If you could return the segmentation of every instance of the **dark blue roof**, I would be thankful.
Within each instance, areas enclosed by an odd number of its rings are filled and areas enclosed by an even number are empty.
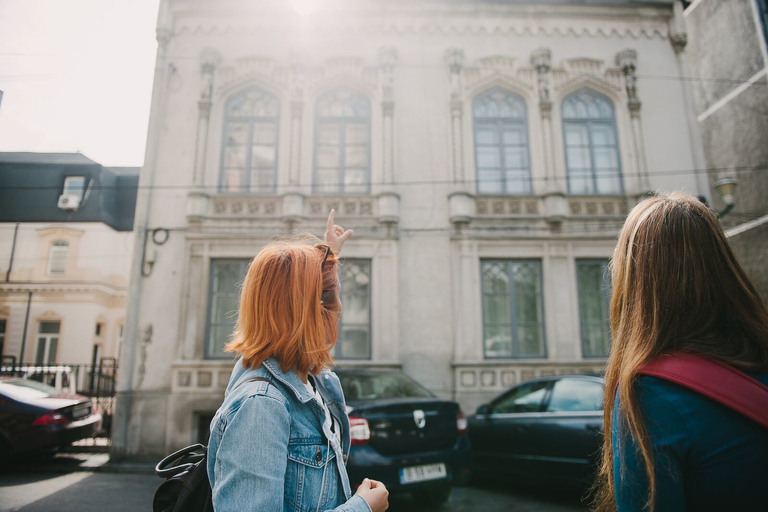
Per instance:
[[[118,231],[129,231],[133,229],[139,173],[140,167],[105,167],[78,153],[0,153],[0,222],[103,222]],[[62,193],[65,179],[69,176],[83,176],[90,187],[77,211],[62,210],[58,206],[58,199]]]

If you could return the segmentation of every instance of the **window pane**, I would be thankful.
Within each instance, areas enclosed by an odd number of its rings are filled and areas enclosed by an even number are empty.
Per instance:
[[[44,337],[38,337],[35,355],[35,364],[41,364],[45,363],[44,356],[45,356],[46,338]]]
[[[354,146],[352,147],[346,147],[345,152],[345,167],[363,167],[367,166],[368,154],[367,147]]]
[[[236,295],[229,294],[225,295],[215,295],[213,298],[213,314],[212,323],[227,323],[234,324],[236,321],[239,303],[239,297]]]
[[[244,190],[245,178],[245,171],[240,169],[225,169],[225,173],[224,180],[225,178],[224,189],[230,192],[235,192]]]
[[[591,169],[591,156],[588,147],[571,147],[567,149],[567,160],[569,172],[580,170],[587,170]]]
[[[586,125],[578,125],[569,123],[565,125],[565,140],[567,146],[588,146],[589,142],[588,131]]]
[[[543,344],[543,338],[541,330],[538,326],[532,327],[524,327],[518,326],[517,332],[519,353],[515,354],[521,357],[542,356],[544,355]]]
[[[504,184],[501,170],[478,170],[478,193],[483,194],[502,194],[504,190]]]
[[[248,260],[212,260],[211,267],[212,280],[209,292],[208,319],[208,338],[206,342],[206,357],[231,357],[231,355],[223,353],[223,347],[228,341],[233,331],[236,322],[239,303],[239,285],[243,280],[248,267]]]
[[[58,337],[50,337],[49,340],[49,345],[47,358],[45,362],[49,364],[55,363],[56,361],[58,342]]]
[[[528,170],[524,171],[508,171],[505,173],[506,179],[506,194],[515,194],[519,195],[526,194],[530,194],[531,190],[531,185]]]
[[[252,142],[261,145],[276,145],[277,139],[277,134],[276,125],[273,123],[254,123],[253,130],[253,135]]]
[[[354,169],[346,168],[344,175],[344,192],[349,193],[363,193],[367,192],[367,173],[366,169],[359,169],[361,168]]]
[[[274,146],[252,146],[251,164],[251,168],[256,169],[267,169],[271,170],[275,168],[275,160],[276,158]]]
[[[588,357],[602,357],[607,356],[610,344],[609,307],[611,289],[610,280],[610,275],[607,269],[607,260],[579,260],[577,264],[577,281],[583,356]]]
[[[616,152],[614,148],[594,148],[595,169],[618,169],[618,160]]]
[[[368,141],[368,125],[361,123],[347,123],[345,126],[345,145],[361,145],[367,147]]]
[[[524,131],[522,126],[508,125],[504,127],[503,137],[503,141],[505,145],[522,145],[527,144]]]
[[[81,176],[70,176],[65,178],[64,186],[63,190],[63,194],[72,194],[82,196],[85,188],[85,177]]]
[[[247,146],[244,145],[240,146],[226,146],[224,150],[224,169],[245,169],[247,166]]]
[[[496,147],[477,147],[477,166],[479,169],[490,168],[500,168],[499,149]]]
[[[492,413],[499,414],[537,412],[540,410],[548,385],[548,381],[540,381],[532,383],[520,385],[491,405]]]
[[[602,411],[603,401],[603,388],[600,383],[588,380],[563,378],[554,384],[547,411],[554,412],[581,412]]]
[[[476,144],[491,145],[498,144],[498,132],[494,124],[491,126],[478,126],[476,130],[475,139]]]
[[[345,260],[342,266],[341,298],[343,305],[339,335],[334,355],[338,358],[370,358],[370,287],[371,265],[370,260]]]
[[[509,277],[506,263],[485,262],[482,264],[483,270],[483,292],[490,294],[509,293]]]
[[[42,334],[58,334],[60,327],[60,322],[56,321],[44,321],[39,323],[38,332]]]
[[[615,146],[616,144],[613,126],[597,124],[592,124],[592,138],[594,146]]]
[[[621,194],[621,183],[618,169],[597,169],[596,173],[597,193],[602,194]]]
[[[591,174],[585,170],[580,172],[573,170],[569,172],[568,180],[569,186],[569,192],[572,194],[580,194],[587,195],[593,193],[593,184]]]
[[[330,146],[328,147],[317,147],[317,165],[318,169],[338,168],[340,163],[339,158],[339,148]]]
[[[316,185],[315,187],[318,192],[324,192],[328,193],[340,191],[341,185],[339,177],[339,172],[335,169],[318,169],[316,176]]]
[[[250,190],[253,192],[266,192],[274,190],[274,171],[270,169],[266,171],[253,171],[251,174],[251,183]]]
[[[513,357],[512,336],[512,330],[511,325],[502,325],[486,324],[484,332],[485,338],[484,342],[485,356],[490,358],[503,357]]]
[[[318,125],[318,144],[323,145],[339,145],[339,131],[340,133],[339,125],[335,123],[324,123]]]
[[[229,341],[233,332],[233,329],[231,325],[216,325],[211,327],[209,337],[207,349],[207,356],[219,357],[227,355],[224,351],[224,347]]]
[[[489,324],[507,324],[511,325],[511,307],[509,295],[506,294],[502,295],[485,295],[483,302],[484,321]]]
[[[242,261],[215,261],[213,267],[214,278],[213,287],[213,292],[222,292],[233,293],[238,291],[238,285],[244,276],[241,273]]]
[[[506,147],[504,150],[504,161],[506,169],[528,169],[527,154],[527,148],[523,147]]]

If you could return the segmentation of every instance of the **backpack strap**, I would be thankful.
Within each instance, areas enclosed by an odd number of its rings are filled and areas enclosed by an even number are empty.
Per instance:
[[[723,362],[677,351],[666,354],[644,365],[637,373],[664,379],[695,391],[724,405],[768,429],[768,387],[750,376]]]

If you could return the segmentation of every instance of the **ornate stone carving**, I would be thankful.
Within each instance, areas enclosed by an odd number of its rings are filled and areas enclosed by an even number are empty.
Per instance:
[[[637,54],[635,50],[631,49],[627,49],[617,54],[616,59],[616,64],[623,71],[625,82],[625,87],[628,99],[628,105],[631,113],[635,115],[639,112],[641,103],[637,96],[637,81],[636,70]]]
[[[462,99],[463,90],[462,83],[462,72],[464,60],[464,54],[463,50],[455,48],[451,48],[445,51],[445,61],[449,68],[450,80],[450,87],[451,99],[455,101]]]
[[[552,77],[555,90],[559,90],[569,87],[574,83],[581,81],[586,77],[601,82],[607,86],[618,91],[622,90],[624,86],[624,77],[622,69],[605,69],[603,61],[594,59],[584,58],[566,60],[562,69],[552,69]]]
[[[671,34],[669,38],[675,52],[678,55],[684,51],[687,45],[687,33],[675,33]]]
[[[545,48],[541,48],[534,51],[531,56],[531,63],[537,71],[537,84],[539,96],[539,100],[541,104],[549,104],[551,110],[550,85],[551,53],[549,49]]]
[[[398,54],[396,48],[383,48],[379,50],[378,60],[381,73],[381,95],[384,101],[391,101],[393,97],[394,67],[397,61]]]

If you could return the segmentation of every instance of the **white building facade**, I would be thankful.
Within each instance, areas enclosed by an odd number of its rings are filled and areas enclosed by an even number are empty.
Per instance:
[[[520,380],[546,374],[600,371],[611,339],[607,322],[608,285],[605,268],[626,213],[645,194],[658,188],[708,196],[707,178],[696,171],[685,87],[670,35],[674,30],[673,1],[603,1],[586,7],[579,2],[390,1],[318,2],[312,14],[299,14],[287,1],[163,0],[158,23],[158,55],[146,160],[140,179],[136,224],[138,245],[135,251],[123,361],[133,370],[121,375],[113,456],[155,456],[203,437],[209,419],[220,403],[234,360],[222,351],[237,314],[237,287],[251,258],[272,238],[307,231],[321,236],[329,209],[336,208],[338,223],[356,232],[345,246],[342,285],[343,318],[335,353],[338,365],[397,368],[414,377],[438,395],[457,400],[467,412]]]

